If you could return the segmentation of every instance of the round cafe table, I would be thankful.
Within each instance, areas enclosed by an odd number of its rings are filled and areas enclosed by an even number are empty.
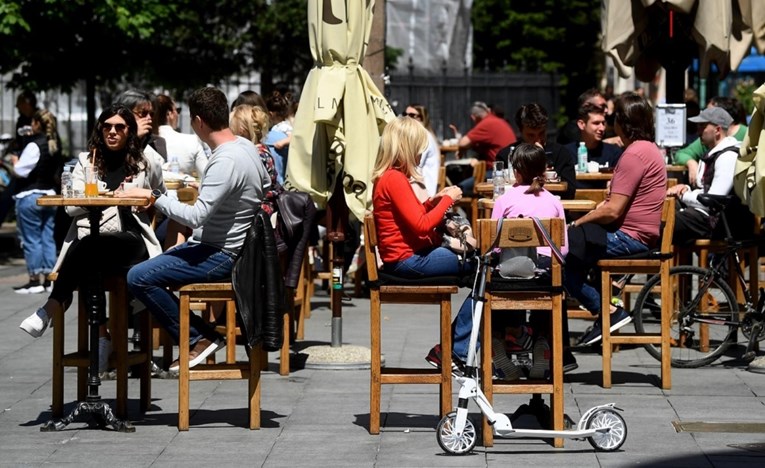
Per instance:
[[[135,428],[130,422],[117,419],[108,403],[102,400],[97,390],[101,383],[98,373],[98,350],[99,326],[105,322],[105,308],[106,300],[103,285],[103,278],[99,269],[99,262],[93,261],[88,280],[94,285],[91,295],[86,298],[89,326],[89,366],[88,389],[86,400],[78,403],[69,415],[59,420],[53,419],[47,422],[39,429],[44,432],[64,430],[72,421],[79,420],[91,423],[102,429],[108,426],[119,432],[135,432]],[[38,206],[76,206],[87,210],[90,223],[91,236],[100,236],[99,227],[102,213],[105,208],[112,206],[145,206],[149,203],[147,198],[117,198],[107,195],[100,195],[96,197],[79,197],[65,198],[57,194],[56,196],[43,196],[37,199]]]

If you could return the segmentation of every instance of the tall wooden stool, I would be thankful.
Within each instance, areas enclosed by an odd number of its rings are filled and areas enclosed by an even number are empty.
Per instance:
[[[407,280],[378,272],[375,252],[378,244],[375,224],[373,215],[369,214],[364,219],[364,242],[365,256],[370,288],[371,367],[370,376],[370,417],[369,430],[370,434],[380,434],[381,385],[386,384],[439,384],[440,414],[441,418],[452,410],[452,381],[451,368],[452,362],[451,317],[451,296],[459,291],[454,278],[448,277]],[[381,329],[381,307],[383,303],[392,304],[437,304],[440,308],[440,342],[442,353],[442,370],[430,368],[382,368]]]
[[[551,428],[557,431],[564,430],[564,409],[562,351],[563,290],[562,281],[562,270],[560,262],[553,256],[551,270],[551,278],[524,280],[505,280],[497,274],[487,278],[486,299],[481,326],[481,357],[482,389],[488,401],[492,403],[494,394],[550,394]],[[550,380],[494,381],[492,369],[492,313],[509,310],[516,311],[549,311],[551,315],[551,346]],[[533,220],[528,218],[504,219],[497,247],[501,248],[524,247],[543,247],[548,245],[536,227]],[[497,235],[497,220],[482,218],[479,222],[481,253],[490,249]],[[549,233],[556,246],[561,247],[564,241],[564,220],[559,218],[539,220]],[[484,416],[483,421],[483,444],[488,447],[493,445],[493,429]],[[554,438],[554,447],[563,447],[563,438]]]

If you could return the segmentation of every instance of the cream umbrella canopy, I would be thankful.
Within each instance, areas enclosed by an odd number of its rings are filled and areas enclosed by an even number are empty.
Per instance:
[[[765,1],[759,0],[603,0],[602,23],[603,39],[602,48],[612,58],[620,75],[624,77],[630,77],[634,66],[637,77],[643,81],[650,81],[661,66],[673,71],[684,70],[695,56],[700,58],[699,74],[703,78],[707,77],[714,62],[722,75],[737,68],[748,53],[752,41],[762,51],[765,46]]]
[[[378,150],[380,135],[386,123],[395,117],[391,108],[362,65],[372,24],[374,0],[309,0],[307,4],[310,46],[315,65],[309,73],[302,92],[296,116],[288,157],[286,186],[309,193],[320,206],[324,206],[335,191],[337,183],[341,183],[346,204],[356,219],[362,220],[371,203],[371,188],[370,178]]]

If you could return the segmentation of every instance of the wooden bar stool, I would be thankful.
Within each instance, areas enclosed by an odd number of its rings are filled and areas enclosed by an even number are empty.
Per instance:
[[[494,394],[550,394],[551,429],[559,431],[564,429],[564,397],[563,393],[562,338],[563,303],[562,268],[560,262],[552,256],[551,278],[524,280],[505,280],[497,274],[487,277],[486,300],[481,326],[481,356],[482,390],[491,404]],[[529,310],[550,312],[551,318],[551,355],[550,380],[494,381],[492,369],[492,313],[511,310],[516,312]],[[528,218],[504,219],[497,247],[503,248],[522,247],[543,247],[548,245],[535,226],[534,221]],[[497,236],[497,219],[480,219],[479,223],[481,252],[489,250]],[[559,218],[539,220],[549,233],[556,246],[561,247],[564,241],[564,220]],[[493,445],[493,431],[486,418],[483,418],[483,444],[488,447]],[[554,447],[563,447],[563,438],[554,438]]]
[[[478,200],[482,197],[477,193],[475,191],[475,186],[486,181],[486,175],[487,169],[485,161],[480,161],[473,167],[474,187],[474,193],[470,196],[464,196],[454,205],[469,210],[469,219],[471,223],[471,226],[475,227],[478,217]]]
[[[440,416],[442,417],[452,410],[452,381],[451,368],[452,362],[451,317],[451,296],[459,291],[454,278],[426,278],[418,280],[410,280],[394,277],[378,271],[376,258],[377,236],[373,214],[368,214],[364,221],[364,242],[365,256],[370,288],[371,367],[370,376],[370,417],[369,430],[370,434],[380,434],[381,385],[386,384],[439,384]],[[440,342],[442,353],[442,370],[431,368],[382,368],[381,321],[381,307],[383,303],[390,304],[431,304],[440,306]],[[451,281],[452,285],[445,282]]]
[[[671,356],[670,349],[671,341],[670,326],[672,309],[672,290],[669,272],[673,262],[673,251],[672,240],[675,218],[675,198],[669,197],[663,203],[661,219],[660,243],[659,247],[643,254],[626,257],[602,259],[596,264],[601,271],[601,302],[603,375],[602,382],[604,388],[612,388],[611,372],[612,344],[659,344],[662,350],[661,367],[661,389],[671,389]],[[620,333],[612,335],[610,331],[610,315],[612,276],[625,274],[661,274],[661,325],[659,333]]]
[[[189,397],[191,380],[249,380],[248,395],[249,429],[260,429],[260,395],[261,351],[259,347],[250,350],[247,361],[236,361],[236,336],[241,334],[236,319],[236,306],[233,288],[230,282],[223,283],[199,283],[183,286],[178,289],[180,302],[179,377],[178,431],[185,431],[189,430]],[[189,335],[190,317],[196,304],[207,304],[224,301],[226,317],[224,335],[227,341],[226,362],[200,364],[191,369],[189,367]]]
[[[118,418],[127,419],[128,373],[130,366],[140,365],[140,411],[145,412],[151,405],[151,368],[152,352],[150,326],[151,318],[145,310],[141,316],[141,336],[140,351],[128,351],[128,329],[129,309],[127,299],[127,287],[124,275],[116,276],[112,275],[105,278],[104,289],[109,295],[108,303],[109,327],[112,341],[113,351],[109,361],[116,370],[116,399],[115,412]],[[57,417],[63,416],[64,367],[77,367],[77,399],[84,402],[87,391],[87,378],[89,362],[88,345],[88,322],[84,294],[78,295],[77,351],[65,354],[65,329],[63,312],[57,312],[52,315],[53,338],[52,377],[52,416]],[[52,281],[57,280],[57,273],[52,273],[47,278]]]

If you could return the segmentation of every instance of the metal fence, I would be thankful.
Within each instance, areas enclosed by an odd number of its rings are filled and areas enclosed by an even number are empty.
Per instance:
[[[402,114],[409,103],[422,104],[428,109],[433,129],[440,139],[453,137],[448,124],[454,124],[463,133],[468,131],[473,125],[468,116],[472,102],[482,101],[505,110],[505,118],[514,126],[514,115],[517,108],[526,103],[536,102],[545,107],[550,115],[550,125],[551,137],[555,126],[555,117],[560,107],[559,88],[559,78],[554,74],[527,72],[501,73],[480,72],[470,74],[431,76],[419,76],[414,74],[390,75],[390,83],[386,85],[385,94],[396,112]]]

